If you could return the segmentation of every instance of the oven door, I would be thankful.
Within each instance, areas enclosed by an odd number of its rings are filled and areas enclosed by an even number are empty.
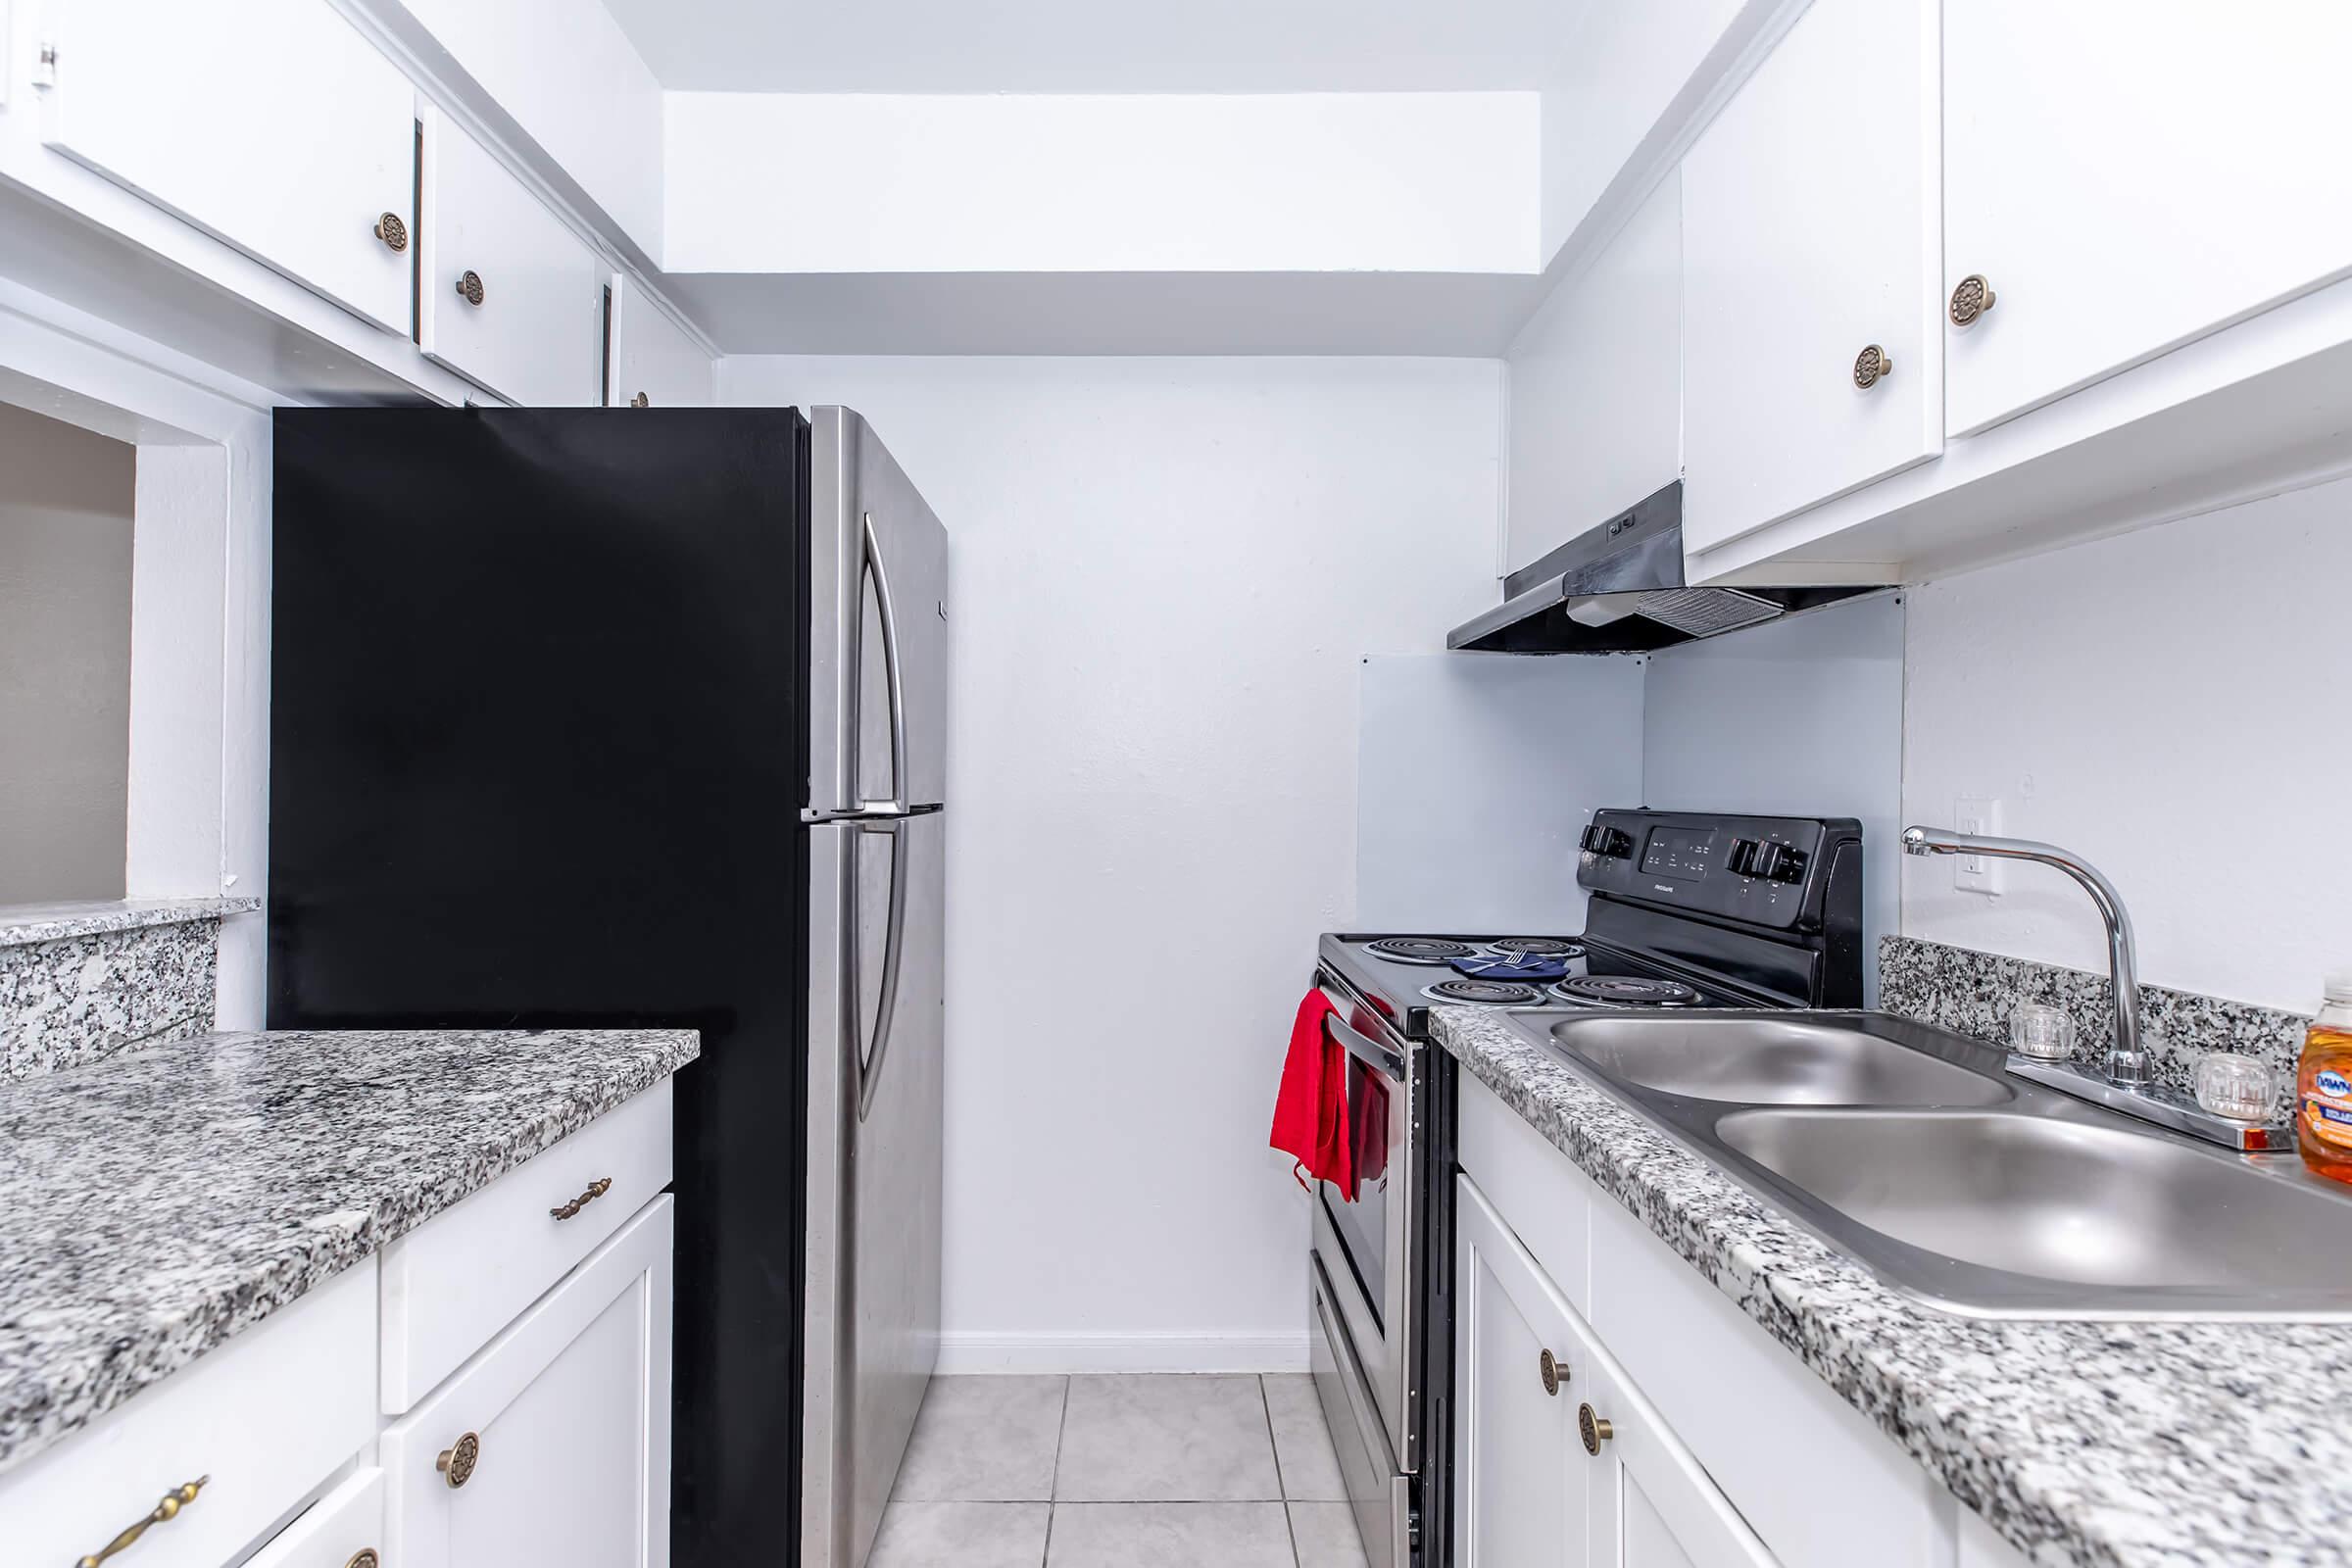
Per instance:
[[[1399,1466],[1408,1475],[1418,1468],[1418,1285],[1421,1275],[1424,1141],[1418,1123],[1423,1110],[1423,1051],[1391,1031],[1371,1009],[1327,981],[1322,988],[1338,1011],[1325,1022],[1332,1039],[1344,1049],[1355,1179],[1351,1193],[1331,1182],[1316,1183],[1315,1246],[1326,1261],[1337,1306]]]

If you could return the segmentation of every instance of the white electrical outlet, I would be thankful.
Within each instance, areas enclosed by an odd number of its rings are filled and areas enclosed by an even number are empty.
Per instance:
[[[1952,857],[1954,889],[1996,897],[2003,891],[2002,860],[1997,858],[1963,854]],[[1958,833],[1982,836],[1998,836],[2001,832],[1999,800],[1980,797],[1956,797],[1952,805],[1951,824]]]

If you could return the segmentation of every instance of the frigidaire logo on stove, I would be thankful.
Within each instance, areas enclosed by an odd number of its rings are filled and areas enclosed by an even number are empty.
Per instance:
[[[1655,891],[1664,894],[1672,894],[1677,890],[1670,885],[1664,884],[1654,884]]]

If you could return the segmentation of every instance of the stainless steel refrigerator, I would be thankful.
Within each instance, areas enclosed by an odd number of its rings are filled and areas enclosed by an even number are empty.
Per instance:
[[[937,1354],[940,1280],[949,548],[944,528],[869,427],[848,409],[808,410],[284,410],[275,418],[269,1022],[277,1028],[675,1026],[701,1029],[705,1055],[676,1080],[678,1234],[672,1538],[675,1568],[762,1563],[856,1568],[866,1558]]]

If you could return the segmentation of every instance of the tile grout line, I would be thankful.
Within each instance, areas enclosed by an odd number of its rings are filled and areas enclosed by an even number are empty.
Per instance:
[[[1279,1445],[1271,1417],[1270,1395],[1265,1382],[1265,1374],[1259,1373],[1256,1379],[1259,1386],[1261,1408],[1266,1420],[1266,1429],[1277,1480],[1277,1493],[1291,1548],[1294,1568],[1301,1568],[1301,1561],[1297,1544],[1295,1522],[1291,1514],[1286,1482],[1283,1475]]]
[[[1046,1568],[1051,1558],[1051,1544],[1054,1523],[1059,1506],[1058,1490],[1059,1463],[1066,1441],[1067,1410],[1074,1382],[1074,1375],[1065,1373],[1062,1377],[1064,1386],[1061,1409],[1058,1413],[1053,1470],[1049,1485],[1048,1519],[1039,1568]]]

